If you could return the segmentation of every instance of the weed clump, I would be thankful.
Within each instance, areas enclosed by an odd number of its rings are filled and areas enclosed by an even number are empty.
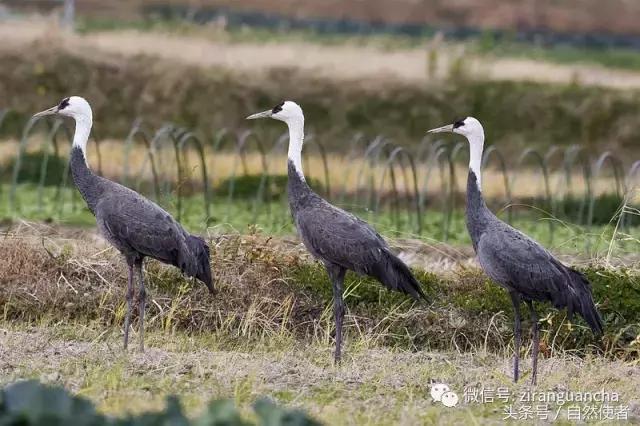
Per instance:
[[[148,291],[151,299],[148,305],[148,327],[199,333],[213,333],[218,341],[236,345],[249,345],[276,337],[303,341],[332,339],[333,330],[331,285],[323,266],[311,260],[299,243],[255,234],[246,235],[230,234],[211,239],[212,263],[218,294],[212,298],[202,286],[185,279],[175,269],[153,261],[146,262]],[[499,350],[512,331],[513,308],[506,292],[490,281],[476,268],[458,267],[450,274],[438,275],[422,270],[414,271],[431,303],[426,305],[386,289],[374,280],[349,272],[345,281],[345,297],[347,308],[345,327],[348,336],[370,344],[410,349],[449,350],[474,350],[480,347]],[[0,261],[0,300],[4,320],[34,323],[47,318],[62,321],[91,321],[108,326],[121,325],[125,302],[126,272],[124,263],[115,252],[96,244],[76,243],[53,250],[45,249],[40,238],[14,238],[0,241],[0,248],[4,254]],[[542,343],[553,349],[590,349],[625,359],[638,356],[640,323],[640,277],[634,271],[596,267],[583,269],[593,284],[594,297],[605,321],[605,337],[599,342],[578,317],[570,324],[564,314],[543,303],[536,306],[541,319]]]

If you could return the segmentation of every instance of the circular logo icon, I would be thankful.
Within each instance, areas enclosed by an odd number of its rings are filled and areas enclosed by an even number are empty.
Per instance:
[[[447,391],[441,395],[441,403],[447,407],[453,407],[457,405],[459,401],[458,395],[454,392],[450,391]]]
[[[434,402],[438,402],[441,401],[441,398],[443,394],[450,391],[450,389],[447,384],[440,383],[436,383],[431,386],[430,394]]]

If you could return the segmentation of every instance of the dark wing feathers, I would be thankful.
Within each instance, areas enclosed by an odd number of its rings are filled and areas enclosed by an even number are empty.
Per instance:
[[[509,289],[517,292],[522,297],[529,300],[549,301],[557,308],[567,308],[569,315],[577,312],[583,316],[595,332],[602,331],[602,323],[594,304],[589,283],[582,274],[562,264],[549,252],[537,243],[518,231],[501,222],[500,224],[484,233],[479,240],[477,252],[481,266],[492,279]]]
[[[413,276],[407,266],[392,253],[384,240],[370,225],[351,214],[330,204],[323,200],[318,200],[318,202],[299,210],[295,214],[296,226],[305,245],[312,254],[324,262],[336,265],[363,274],[373,276],[390,289],[408,294],[417,299],[421,297],[426,299],[424,294],[418,282]]]
[[[108,185],[108,190],[104,191],[96,206],[96,219],[105,237],[126,256],[148,256],[180,268],[183,272],[200,280],[213,292],[213,285],[209,260],[209,248],[203,239],[189,234],[182,227],[170,214],[156,204],[130,189],[116,183],[104,180],[103,185]]]
[[[296,225],[307,248],[317,257],[324,261],[329,262],[360,273],[368,274],[371,265],[381,260],[383,256],[382,251],[387,248],[386,242],[367,224],[354,216],[324,202],[314,206],[302,209],[296,213]]]
[[[111,235],[112,243],[124,245],[134,251],[146,256],[152,257],[167,263],[175,264],[178,260],[178,255],[185,247],[188,234],[169,214],[154,203],[138,195],[132,196],[128,194],[118,193],[103,197],[99,202],[96,211],[97,220],[101,221]]]

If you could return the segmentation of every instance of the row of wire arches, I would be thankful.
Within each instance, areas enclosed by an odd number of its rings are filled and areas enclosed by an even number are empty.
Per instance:
[[[450,236],[453,215],[462,205],[458,195],[464,193],[465,167],[468,160],[467,142],[450,143],[442,139],[424,138],[414,150],[398,146],[382,135],[369,139],[360,133],[347,140],[348,149],[340,166],[332,165],[326,147],[311,134],[306,137],[304,156],[314,155],[321,160],[321,175],[316,177],[321,184],[323,195],[346,209],[362,212],[375,222],[382,211],[390,213],[393,227],[400,232],[421,235],[424,231],[424,215],[427,210],[441,212],[440,234],[433,237],[446,242]],[[258,174],[260,178],[252,198],[251,208],[253,221],[261,214],[272,215],[270,180],[281,172],[288,141],[287,133],[267,137],[249,130],[238,132],[221,129],[206,137],[168,123],[152,132],[141,120],[136,120],[125,139],[121,178],[124,184],[144,193],[162,204],[171,202],[179,221],[184,212],[185,198],[192,195],[185,189],[195,181],[197,192],[201,192],[201,217],[206,224],[212,215],[212,203],[226,203],[226,216],[231,216],[238,178],[257,172],[248,165],[248,157],[257,153],[260,159]],[[613,180],[615,188],[607,188],[622,200],[628,200],[640,176],[640,161],[635,161],[625,171],[624,162],[610,151],[604,152],[592,160],[583,147],[552,145],[544,151],[528,148],[514,161],[510,161],[493,145],[485,148],[482,167],[497,171],[504,199],[498,203],[506,208],[505,219],[511,223],[522,208],[514,208],[514,190],[527,185],[539,185],[543,190],[534,207],[551,218],[559,217],[563,195],[577,198],[577,210],[575,219],[589,228],[592,224],[598,196],[593,184],[601,179]],[[42,156],[37,192],[37,208],[41,213],[45,209],[44,188],[50,158],[61,156],[73,137],[61,120],[29,121],[22,131],[12,172],[8,200],[10,213],[20,214],[23,208],[17,196],[22,161],[30,141],[38,139]],[[76,191],[65,191],[70,185],[67,166],[55,190],[54,212],[61,214],[67,209],[76,210],[81,207]],[[233,154],[225,197],[216,196],[216,188],[211,183],[221,178],[209,165],[208,156],[215,156],[221,153]],[[102,175],[104,157],[99,137],[94,133],[97,162],[94,167]],[[147,154],[140,164],[130,164],[131,151],[141,145]],[[332,186],[331,175],[341,175],[340,182],[356,182],[351,185]],[[628,217],[622,209],[618,219],[619,226],[623,228],[628,225]],[[554,238],[557,221],[548,219],[550,240]],[[9,112],[3,109],[0,113],[0,131]],[[575,176],[582,176],[582,188],[580,193]],[[521,170],[533,171],[523,178]],[[189,164],[194,156],[198,164]],[[37,132],[42,137],[32,138]]]

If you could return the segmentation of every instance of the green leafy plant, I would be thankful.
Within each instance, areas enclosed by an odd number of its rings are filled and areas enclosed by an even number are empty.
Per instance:
[[[220,400],[212,401],[200,416],[192,420],[186,417],[178,398],[174,396],[167,398],[166,408],[158,412],[145,413],[118,418],[108,417],[97,412],[93,404],[88,400],[71,394],[63,388],[46,386],[36,381],[22,381],[8,386],[0,392],[0,425],[40,426],[63,425],[88,426],[144,426],[161,425],[184,426],[247,426],[255,424],[244,419],[232,401],[228,400]],[[291,410],[280,407],[267,399],[260,399],[253,405],[258,425],[269,426],[311,426],[320,424],[300,410]]]

